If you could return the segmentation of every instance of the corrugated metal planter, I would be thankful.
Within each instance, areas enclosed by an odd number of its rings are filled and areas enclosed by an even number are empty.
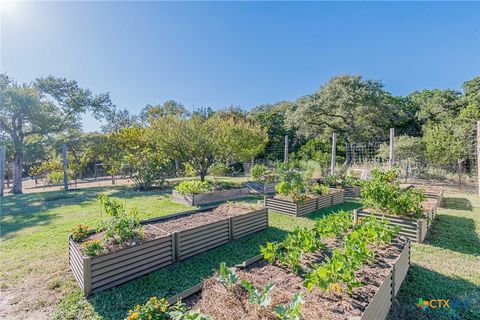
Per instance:
[[[340,204],[345,201],[345,195],[344,190],[338,189],[330,189],[330,193],[320,196],[314,198],[310,198],[304,201],[294,202],[287,200],[275,198],[274,196],[265,196],[264,199],[265,207],[276,212],[297,216],[302,216],[310,213],[318,209],[329,207],[333,205]]]
[[[375,214],[368,212],[366,212],[361,208],[354,210],[354,221],[358,221],[358,219],[364,217],[373,216],[379,219],[385,218],[391,224],[400,227],[400,234],[408,238],[413,242],[417,242],[422,243],[424,240],[429,227],[428,219],[416,219],[400,216],[385,215],[379,214]]]
[[[267,183],[265,184],[257,182],[250,181],[242,183],[242,185],[250,189],[251,192],[255,193],[266,194],[270,194],[275,193],[275,187],[277,183]]]
[[[85,296],[116,286],[156,270],[222,245],[230,241],[268,228],[268,213],[266,207],[248,213],[227,218],[201,226],[168,234],[156,239],[147,241],[139,245],[103,255],[89,257],[83,254],[76,243],[69,237],[68,255],[70,267]],[[152,223],[198,212],[206,211],[213,208],[198,210],[142,221],[142,224]]]
[[[400,254],[396,259],[384,280],[380,285],[375,294],[360,317],[354,319],[367,320],[382,320],[386,319],[392,305],[392,302],[397,294],[407,274],[410,264],[410,242],[407,238],[405,245]],[[203,283],[200,283],[168,299],[169,304],[173,304],[180,300],[184,300],[196,294],[202,293]],[[258,255],[236,266],[239,268],[245,268],[263,259],[262,255]]]
[[[177,191],[173,189],[172,194],[173,201],[185,204],[192,206],[197,205],[202,205],[233,200],[239,199],[247,197],[250,193],[249,189],[245,187],[239,188],[200,194],[190,194],[182,195]]]
[[[302,216],[310,213],[317,210],[317,198],[303,200],[305,201],[294,202],[287,200],[275,198],[272,196],[265,196],[264,199],[265,207],[276,212],[297,216]]]
[[[343,186],[343,188],[345,192],[345,196],[348,197],[356,197],[356,198],[360,197],[361,189],[361,187],[359,186]]]

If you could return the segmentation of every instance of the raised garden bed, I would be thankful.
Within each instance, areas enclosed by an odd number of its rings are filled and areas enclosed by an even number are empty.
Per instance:
[[[361,189],[361,187],[359,186],[343,186],[343,190],[345,191],[345,196],[348,197],[353,197],[357,198],[360,197]]]
[[[318,209],[320,209],[343,203],[345,199],[345,195],[344,190],[338,189],[331,189],[329,193],[324,195],[307,198],[306,200],[297,202],[293,202],[289,200],[273,196],[265,196],[264,199],[265,207],[271,210],[281,213],[297,216],[302,216],[310,213]]]
[[[333,295],[326,298],[317,288],[309,293],[304,293],[305,304],[302,308],[303,318],[308,319],[326,319],[337,318],[369,320],[382,320],[387,318],[392,302],[407,274],[410,264],[410,242],[406,238],[398,240],[397,244],[391,247],[395,250],[390,250],[390,255],[394,253],[394,257],[389,256],[388,249],[379,254],[384,257],[382,262],[367,267],[365,271],[369,280],[374,282],[368,284],[365,288],[358,288],[359,292],[353,296],[345,296],[349,299],[344,299],[345,292],[340,297]],[[257,280],[263,279],[261,285],[265,285],[264,281],[273,282],[275,286],[281,287],[282,292],[271,299],[276,302],[280,299],[285,298],[286,292],[282,290],[298,290],[298,275],[288,279],[282,274],[271,274],[273,267],[264,261],[261,255],[248,260],[236,267],[254,275]],[[216,280],[211,278],[172,297],[167,301],[172,304],[180,300],[186,301],[188,305],[194,309],[201,303],[203,293],[208,295],[202,299],[210,302],[215,296],[215,288],[210,288],[216,285]],[[225,308],[222,318],[226,318],[230,310],[238,306],[233,305],[229,297],[225,297]],[[244,310],[245,315],[244,319],[258,319],[251,315],[252,309]],[[318,306],[307,308],[311,305],[311,301],[316,301]],[[247,277],[247,273],[240,271],[240,278]],[[216,296],[224,296],[224,292],[218,292]],[[214,300],[213,303],[218,302],[217,307],[223,302]],[[271,319],[266,316],[261,318]],[[319,297],[322,301],[317,300]],[[199,310],[207,313],[207,311]]]
[[[185,204],[192,206],[197,205],[202,205],[233,200],[244,198],[250,194],[250,190],[246,187],[241,187],[243,188],[238,188],[226,190],[210,192],[206,193],[198,194],[182,194],[175,190],[172,191],[172,195],[173,201]]]
[[[265,184],[257,182],[252,181],[248,181],[241,184],[246,187],[253,193],[267,194],[271,194],[275,193],[275,187],[277,183],[267,183]]]
[[[399,234],[404,236],[408,238],[413,242],[417,242],[421,243],[423,242],[427,232],[430,225],[428,219],[415,219],[401,216],[385,215],[368,212],[362,208],[354,210],[354,221],[358,221],[358,219],[369,216],[373,216],[379,219],[385,218],[391,224],[400,227]]]
[[[78,283],[86,296],[118,285],[197,254],[224,244],[230,241],[262,230],[268,227],[268,218],[267,209],[238,208],[238,205],[224,205],[219,207],[190,211],[169,216],[142,221],[145,231],[144,240],[138,240],[130,246],[119,248],[111,247],[109,253],[97,256],[88,256],[84,253],[80,243],[74,242],[70,236],[68,254],[70,267]],[[94,238],[97,234],[92,233],[89,237]]]

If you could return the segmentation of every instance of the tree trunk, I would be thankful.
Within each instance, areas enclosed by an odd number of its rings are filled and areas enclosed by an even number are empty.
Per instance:
[[[21,194],[22,192],[22,173],[23,155],[23,151],[21,150],[17,150],[14,157],[13,164],[13,182],[12,193],[15,194]]]
[[[112,172],[111,177],[112,185],[115,185],[115,176]]]
[[[405,170],[405,183],[407,183],[409,174],[409,163],[407,160]]]
[[[206,171],[202,170],[201,172],[200,170],[200,179],[203,183],[205,180],[205,178],[207,174]]]

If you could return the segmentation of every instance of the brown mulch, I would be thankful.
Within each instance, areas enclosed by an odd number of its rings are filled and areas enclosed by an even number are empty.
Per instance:
[[[143,230],[143,234],[140,238],[130,239],[122,243],[114,243],[110,242],[105,245],[105,254],[119,251],[126,248],[136,246],[148,241],[162,237],[172,233],[190,229],[207,224],[212,223],[235,216],[246,214],[261,208],[256,205],[241,203],[227,203],[207,211],[199,212],[193,212],[189,214],[169,218],[160,221],[145,224]],[[83,252],[82,243],[91,240],[96,239],[100,240],[104,238],[105,232],[101,232],[92,234],[82,242],[75,245]]]
[[[397,239],[393,243],[375,249],[376,259],[373,263],[364,265],[356,274],[359,281],[366,285],[353,289],[352,295],[348,295],[343,287],[341,294],[325,292],[316,287],[309,291],[303,286],[304,279],[302,275],[296,275],[280,266],[270,264],[265,261],[257,262],[243,270],[236,271],[240,279],[246,279],[258,289],[264,288],[268,283],[275,284],[270,293],[272,300],[270,305],[266,310],[261,310],[256,306],[249,303],[247,294],[237,283],[232,290],[228,290],[216,280],[216,276],[208,279],[204,282],[202,293],[186,301],[196,310],[217,320],[224,319],[276,319],[273,310],[276,305],[289,303],[294,293],[300,292],[305,302],[302,308],[302,319],[310,320],[323,319],[347,319],[351,317],[360,316],[376,292],[388,273],[394,260],[398,257],[404,245],[403,241]],[[309,253],[304,261],[312,260],[318,263],[322,254],[312,257]],[[341,245],[337,241],[333,246]],[[304,269],[308,269],[308,265],[304,265]]]

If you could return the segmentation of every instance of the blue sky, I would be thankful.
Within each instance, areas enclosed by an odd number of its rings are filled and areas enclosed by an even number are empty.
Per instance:
[[[480,74],[480,3],[386,2],[315,2],[289,3],[283,2],[199,3],[125,2],[13,2],[3,8],[1,26],[1,70],[23,82],[44,75],[55,75],[77,80],[83,86],[98,92],[108,91],[116,105],[136,113],[148,103],[153,104],[172,98],[190,108],[201,107],[221,108],[236,105],[248,109],[260,104],[291,100],[313,92],[334,75],[349,73],[380,80],[392,94],[401,95],[426,88],[461,88],[462,82]],[[84,122],[86,131],[98,128],[98,124],[86,116]]]

